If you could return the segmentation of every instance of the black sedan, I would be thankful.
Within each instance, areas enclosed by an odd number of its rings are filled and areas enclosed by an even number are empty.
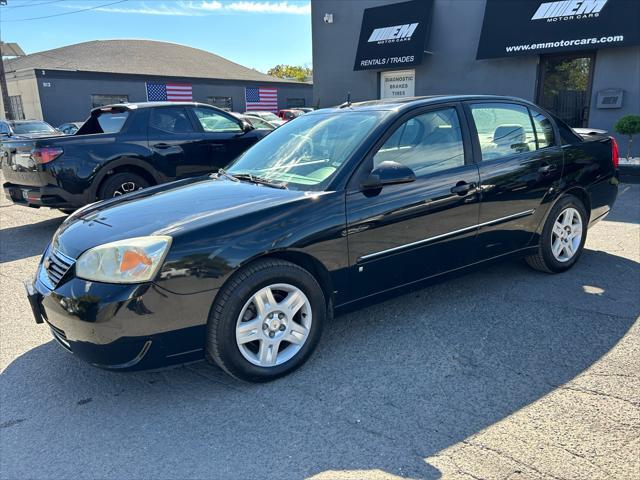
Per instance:
[[[34,282],[26,285],[37,322],[46,322],[60,345],[93,365],[114,370],[143,369],[207,358],[235,377],[250,381],[267,381],[291,372],[306,361],[318,344],[322,329],[335,311],[405,289],[467,267],[506,257],[524,257],[534,269],[557,273],[571,268],[581,255],[588,228],[608,213],[617,195],[617,146],[608,136],[585,141],[541,108],[519,99],[488,96],[444,96],[394,102],[372,101],[309,113],[281,127],[244,153],[228,170],[213,175],[161,185],[88,206],[74,213],[62,224],[42,257]]]

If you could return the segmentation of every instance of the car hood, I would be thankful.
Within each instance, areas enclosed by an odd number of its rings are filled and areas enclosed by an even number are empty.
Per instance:
[[[87,206],[71,215],[60,227],[54,236],[53,244],[56,249],[74,259],[88,249],[101,244],[128,238],[152,235],[164,235],[175,236],[187,230],[195,229],[289,202],[294,202],[307,196],[305,192],[273,188],[268,186],[233,181],[223,178],[200,177],[162,185]]]

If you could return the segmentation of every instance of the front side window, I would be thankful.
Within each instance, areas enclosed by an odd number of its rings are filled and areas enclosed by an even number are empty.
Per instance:
[[[330,114],[313,114],[303,116],[278,128],[248,150],[228,169],[231,174],[249,174],[285,184],[291,189],[304,190],[322,190],[328,185],[339,169],[351,156],[387,112],[373,111],[369,112],[345,112]]]
[[[554,130],[551,122],[545,115],[531,108],[531,113],[535,129],[538,142],[538,148],[541,149],[553,145],[555,142]]]
[[[238,123],[230,118],[227,117],[212,109],[204,108],[194,108],[193,110],[200,124],[205,132],[213,132],[217,133],[228,132],[240,132],[243,130]]]
[[[464,165],[464,147],[459,119],[455,108],[448,108],[421,114],[408,120],[398,127],[373,157],[373,168],[385,161],[393,161],[404,165],[412,169],[417,176],[424,175]]]
[[[151,112],[149,123],[149,126],[155,129],[174,134],[194,132],[194,130],[188,116],[187,111],[183,108],[154,108]]]
[[[527,108],[521,105],[504,103],[480,103],[471,105],[471,110],[475,125],[482,154],[482,160],[486,161],[510,156],[520,153],[528,152],[536,149],[536,142],[532,124]]]

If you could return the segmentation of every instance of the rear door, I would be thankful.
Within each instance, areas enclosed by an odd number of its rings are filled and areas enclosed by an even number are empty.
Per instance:
[[[234,117],[218,110],[207,107],[194,107],[190,109],[201,132],[198,144],[198,150],[203,157],[207,158],[210,172],[225,167],[252,145],[257,142],[258,138],[255,133],[243,131],[240,121]]]
[[[168,107],[152,108],[149,116],[148,135],[148,145],[153,154],[153,163],[156,168],[176,178],[194,176],[206,173],[210,170],[208,159],[198,147],[200,136],[185,107],[179,106],[170,106]]]
[[[481,258],[490,258],[523,248],[528,244],[546,212],[545,196],[551,195],[561,178],[563,163],[563,153],[557,141],[552,121],[540,112],[525,105],[514,102],[468,102],[466,107],[477,152],[480,171],[480,185],[482,200],[480,211],[479,244]]]
[[[347,192],[346,201],[348,246],[354,281],[352,285],[358,296],[365,296],[411,282],[468,264],[475,259],[475,244],[479,210],[479,196],[476,191],[479,181],[478,167],[473,162],[470,146],[470,139],[460,104],[451,104],[417,111],[400,120],[370,157],[366,159]],[[361,189],[361,181],[382,161],[393,161],[406,165],[414,171],[417,179],[411,183],[386,186],[376,192]]]

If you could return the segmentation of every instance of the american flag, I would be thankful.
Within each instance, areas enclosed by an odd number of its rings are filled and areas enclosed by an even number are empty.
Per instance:
[[[146,82],[147,101],[174,101],[178,102],[183,101],[193,101],[192,92],[192,84],[170,83],[152,83]]]
[[[253,87],[246,87],[245,92],[246,110],[249,111],[257,110],[277,112],[278,109],[277,88]]]

